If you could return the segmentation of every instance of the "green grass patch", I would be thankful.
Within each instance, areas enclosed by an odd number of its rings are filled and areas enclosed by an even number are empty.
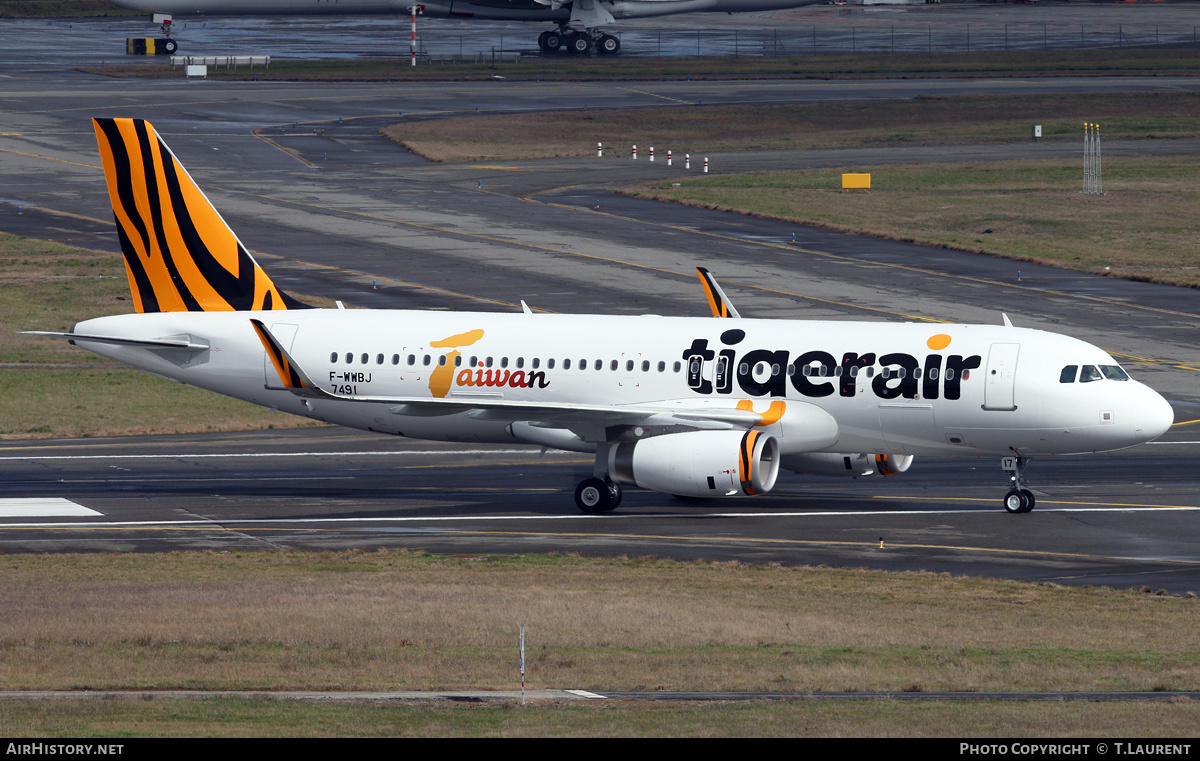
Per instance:
[[[292,428],[321,425],[307,419],[284,414],[272,414],[265,408],[118,365],[83,369],[29,367],[0,369],[0,439],[51,438]],[[93,356],[81,349],[67,346],[77,352]]]
[[[61,341],[22,335],[18,331],[33,330],[67,331],[77,322],[96,317],[132,312],[133,306],[124,267],[119,255],[0,233],[0,287],[4,293],[3,307],[0,311],[0,363],[119,364]]]
[[[473,705],[310,702],[223,698],[198,700],[180,699],[60,701],[5,700],[4,724],[11,736],[48,738],[269,737],[901,737],[1145,737],[1150,726],[1156,739],[1193,737],[1200,715],[1200,702],[1117,703],[981,701],[911,702],[884,700],[840,701],[801,700],[700,703],[635,703],[614,701],[505,703]]]
[[[69,331],[77,321],[134,311],[121,256],[0,233],[0,287],[5,295],[0,313],[0,430],[0,438],[31,438],[292,428],[319,424],[287,414],[271,414],[264,408],[140,372],[70,344],[66,340],[22,335],[25,330]]]
[[[420,122],[402,122],[384,129],[384,134],[429,159],[439,161],[501,160],[594,155],[597,141],[608,147],[610,156],[627,155],[631,145],[639,145],[644,155],[652,145],[664,153],[669,146],[676,154],[756,150],[790,150],[917,145],[954,145],[1029,141],[1033,123],[1043,124],[1043,140],[1078,140],[1082,151],[1083,122],[1100,123],[1104,140],[1194,138],[1200,136],[1200,93],[1120,93],[1076,95],[926,97],[905,100],[762,106],[693,106],[638,109],[579,109],[563,112],[460,117]]]
[[[1082,195],[1082,160],[1037,160],[960,164],[868,166],[789,173],[724,176],[682,181],[681,187],[642,186],[624,191],[634,195],[771,217],[842,230],[990,254],[1113,276],[1200,288],[1200,239],[1196,235],[1194,212],[1200,193],[1193,179],[1200,170],[1200,156],[1138,158],[1109,158],[1104,163],[1105,196]],[[872,191],[840,192],[840,174],[845,171],[871,173]]]
[[[119,7],[106,0],[0,0],[0,18],[86,18],[120,16],[146,16],[145,12]]]
[[[424,63],[414,68],[408,59],[273,60],[268,68],[208,68],[208,78],[273,81],[388,81],[488,79],[498,75],[509,79],[598,80],[659,79],[666,77],[688,77],[692,79],[758,77],[829,77],[872,74],[897,76],[954,73],[999,73],[1043,74],[1122,71],[1187,72],[1200,68],[1200,51],[1188,48],[1128,48],[1093,50],[878,54],[760,57],[574,57],[563,55],[524,58],[518,63]],[[117,77],[184,78],[183,67],[172,69],[169,63],[142,62],[138,64],[80,68],[84,72]]]

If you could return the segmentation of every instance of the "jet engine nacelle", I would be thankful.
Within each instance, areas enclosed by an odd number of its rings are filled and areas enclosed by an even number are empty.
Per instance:
[[[821,453],[799,453],[786,455],[781,462],[783,467],[794,472],[815,475],[839,477],[890,476],[906,472],[910,468],[913,461],[913,455]]]
[[[622,442],[611,449],[609,455],[609,475],[619,483],[682,496],[705,497],[749,496],[768,492],[775,484],[780,464],[778,440],[769,434],[753,429],[745,430],[695,431],[657,436],[634,442]]]

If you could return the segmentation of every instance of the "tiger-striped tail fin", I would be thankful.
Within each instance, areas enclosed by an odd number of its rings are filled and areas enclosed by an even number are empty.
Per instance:
[[[93,121],[136,312],[283,310],[308,306],[281,292],[252,257],[149,122],[141,119],[94,119]]]

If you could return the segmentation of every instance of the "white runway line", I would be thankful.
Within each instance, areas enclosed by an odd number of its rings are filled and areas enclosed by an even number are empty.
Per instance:
[[[17,528],[25,529],[44,527],[65,528],[164,527],[206,526],[216,528],[234,526],[273,526],[331,524],[426,524],[549,521],[604,521],[608,523],[654,519],[692,520],[699,518],[809,518],[835,517],[868,518],[925,515],[929,516],[968,515],[987,517],[1005,516],[1000,509],[948,509],[942,510],[826,511],[814,512],[697,513],[677,514],[652,513],[646,514],[612,514],[594,515],[579,513],[552,515],[428,516],[383,516],[361,517],[228,519],[212,518],[165,520],[130,520],[77,523],[0,523],[0,529]],[[1107,512],[1200,512],[1200,505],[1168,505],[1164,506],[1111,504],[1107,505],[1056,508],[1040,507],[1035,512],[1039,514]],[[440,533],[440,529],[427,525],[412,529],[393,529],[415,532]],[[367,531],[388,529],[367,527]],[[99,514],[89,511],[89,515]]]
[[[71,517],[102,516],[102,513],[82,506],[69,500],[61,498],[0,498],[0,517],[9,518],[42,517]]]
[[[605,696],[584,690],[566,690],[566,692],[581,697],[591,699],[606,699]]]

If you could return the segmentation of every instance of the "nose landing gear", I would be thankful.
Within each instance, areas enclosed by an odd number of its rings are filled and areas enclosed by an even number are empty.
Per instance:
[[[1006,495],[1003,502],[1006,511],[1011,514],[1029,513],[1035,507],[1035,498],[1032,492],[1024,486],[1023,472],[1028,463],[1027,459],[1018,455],[1001,458],[1001,467],[1004,472],[1009,475],[1011,486],[1010,490]]]

